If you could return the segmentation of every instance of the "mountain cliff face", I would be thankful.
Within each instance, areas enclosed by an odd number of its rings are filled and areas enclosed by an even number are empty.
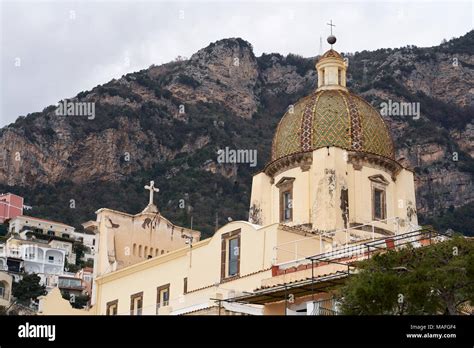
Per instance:
[[[249,43],[241,39],[226,39],[214,43],[194,54],[190,59],[170,63],[129,74],[88,91],[82,92],[69,101],[95,102],[95,118],[89,119],[84,116],[57,116],[53,105],[40,112],[31,114],[0,130],[0,191],[9,191],[25,195],[26,203],[34,207],[30,214],[64,221],[75,225],[94,217],[94,211],[102,206],[133,212],[139,212],[148,201],[142,185],[152,178],[160,188],[158,204],[163,214],[175,222],[189,226],[191,214],[194,219],[194,227],[202,229],[206,235],[212,233],[215,224],[224,224],[228,217],[246,220],[252,174],[261,169],[269,158],[272,137],[277,123],[288,106],[314,89],[317,84],[314,66],[315,58],[304,58],[293,55],[265,54],[256,58]],[[474,31],[464,36],[433,48],[408,47],[346,54],[349,63],[348,87],[365,98],[380,110],[380,104],[388,100],[420,103],[420,118],[405,116],[384,116],[394,138],[398,158],[416,172],[418,211],[426,221],[444,227],[447,217],[461,211],[471,211],[474,194],[472,187],[474,143],[473,123]],[[221,164],[217,162],[217,151],[226,147],[237,149],[256,149],[258,153],[258,167],[252,168],[247,164]]]

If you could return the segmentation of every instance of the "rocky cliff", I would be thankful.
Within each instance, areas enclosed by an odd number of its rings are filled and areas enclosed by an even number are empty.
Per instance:
[[[252,174],[262,167],[269,158],[272,136],[277,123],[287,107],[316,87],[315,58],[304,58],[294,55],[265,54],[256,58],[250,43],[241,39],[226,39],[211,44],[193,55],[190,59],[177,61],[129,74],[79,94],[70,101],[95,102],[95,117],[73,116],[57,116],[53,105],[40,112],[31,114],[0,130],[0,190],[22,193],[33,209],[29,214],[62,220],[76,225],[94,216],[93,211],[104,206],[134,212],[141,210],[147,201],[142,187],[147,180],[154,179],[160,187],[158,202],[164,214],[176,222],[189,226],[190,216],[194,216],[194,226],[211,234],[216,221],[221,225],[229,217],[246,219]],[[382,102],[389,100],[420,103],[420,118],[404,116],[385,116],[395,141],[398,159],[416,171],[418,210],[428,222],[435,223],[449,213],[472,206],[474,195],[472,187],[474,143],[473,123],[474,31],[462,37],[433,48],[408,47],[347,54],[349,66],[348,86],[379,109]],[[236,149],[258,149],[258,165],[254,169],[245,164],[229,165],[218,164],[216,151],[227,146]]]

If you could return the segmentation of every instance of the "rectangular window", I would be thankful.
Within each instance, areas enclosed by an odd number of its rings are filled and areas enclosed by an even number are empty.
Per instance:
[[[118,307],[118,300],[114,300],[106,303],[106,315],[117,315]]]
[[[138,293],[131,295],[130,311],[130,315],[142,315],[143,301],[143,292],[139,292],[141,293]]]
[[[385,207],[385,191],[380,189],[374,188],[373,195],[374,195],[373,199],[374,207],[373,213],[374,220],[382,220],[386,218],[385,215],[386,208]]]
[[[294,178],[283,177],[275,186],[279,189],[280,201],[280,222],[291,222],[293,218],[293,186]]]
[[[170,291],[170,285],[168,282],[168,284],[161,286],[157,288],[157,293],[156,310],[156,314],[158,314],[158,312],[159,308],[164,307],[169,305]]]
[[[283,193],[284,211],[284,221],[287,221],[291,219],[291,194],[289,191]]]
[[[240,274],[240,263],[241,245],[240,230],[236,230],[222,235],[221,258],[221,279],[233,277],[238,277]]]
[[[186,276],[183,280],[183,294],[187,294],[188,290],[188,279]]]
[[[238,238],[234,238],[229,240],[228,247],[228,277],[233,276],[237,274],[238,272],[238,267],[239,245],[239,240]]]

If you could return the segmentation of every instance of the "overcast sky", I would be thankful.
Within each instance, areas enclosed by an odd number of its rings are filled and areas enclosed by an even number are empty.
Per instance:
[[[459,37],[472,29],[474,15],[472,1],[381,2],[377,1],[337,2],[307,1],[263,1],[259,2],[239,1],[214,2],[208,1],[167,2],[163,1],[0,1],[1,58],[0,67],[0,127],[13,122],[18,116],[41,110],[45,107],[127,73],[170,61],[179,55],[187,57],[210,43],[223,38],[240,37],[252,43],[257,56],[266,53],[277,52],[285,55],[291,52],[307,57],[319,54],[320,37],[323,37],[324,51],[328,48],[325,39],[330,31],[326,23],[331,19],[336,25],[334,32],[339,40],[334,48],[344,53],[413,44],[421,47],[437,45],[445,38]]]

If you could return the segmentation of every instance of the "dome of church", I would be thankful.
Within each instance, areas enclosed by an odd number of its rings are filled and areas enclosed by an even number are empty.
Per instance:
[[[286,112],[279,123],[272,143],[272,161],[297,153],[312,151],[324,147],[333,146],[353,151],[370,153],[394,159],[394,146],[388,129],[378,111],[360,97],[348,91],[345,85],[345,76],[346,66],[342,57],[339,53],[331,49],[324,54],[316,65],[318,72],[318,89],[312,94],[301,99]]]

